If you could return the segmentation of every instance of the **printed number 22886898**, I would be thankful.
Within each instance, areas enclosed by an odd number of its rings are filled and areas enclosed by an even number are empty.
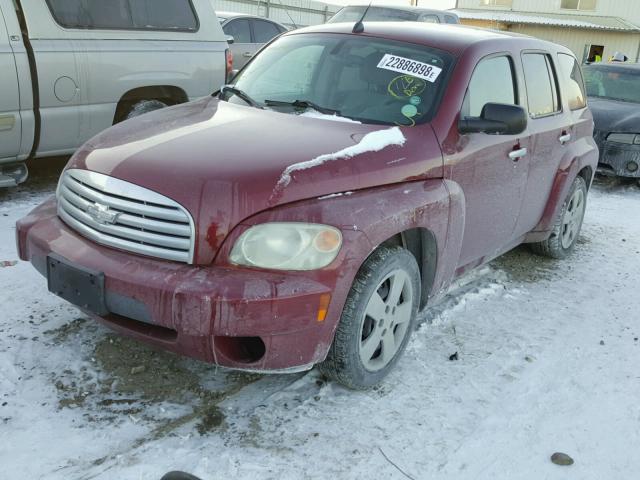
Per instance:
[[[433,83],[438,77],[442,71],[442,69],[436,66],[406,58],[389,54],[385,54],[377,65],[378,68],[385,69],[401,73],[405,73],[412,76],[418,77]]]

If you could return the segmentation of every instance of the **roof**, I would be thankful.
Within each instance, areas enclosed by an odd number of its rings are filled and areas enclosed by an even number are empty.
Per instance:
[[[390,9],[409,12],[423,13],[446,14],[455,14],[455,10],[445,10],[429,8],[425,8],[420,6],[403,5],[385,4],[376,4],[370,6],[372,7]],[[352,4],[346,5],[342,8],[365,8],[368,6],[365,4]]]
[[[452,9],[461,19],[482,20],[513,24],[527,24],[591,29],[598,30],[602,30],[634,32],[640,32],[640,27],[621,18],[604,16],[527,12],[515,11],[485,10],[469,9]]]
[[[234,17],[254,17],[254,15],[252,15],[244,13],[237,12],[223,11],[216,10],[216,15],[219,17],[229,18]]]
[[[539,45],[549,43],[545,41],[528,36],[514,33],[473,27],[456,24],[440,24],[417,22],[369,22],[365,20],[363,33],[357,35],[383,38],[426,45],[458,55],[470,46],[490,42],[520,42],[528,48],[534,48],[530,45]],[[329,33],[352,34],[354,23],[328,23],[304,28],[287,33],[286,35],[292,35],[308,33]]]

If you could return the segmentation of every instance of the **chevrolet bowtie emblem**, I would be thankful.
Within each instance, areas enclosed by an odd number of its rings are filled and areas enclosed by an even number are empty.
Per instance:
[[[86,213],[99,224],[107,225],[111,225],[115,224],[120,214],[119,212],[115,212],[111,210],[107,205],[101,204],[97,202],[87,208]]]

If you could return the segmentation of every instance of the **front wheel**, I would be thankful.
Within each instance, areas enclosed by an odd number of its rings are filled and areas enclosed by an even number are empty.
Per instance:
[[[393,248],[381,247],[368,258],[358,273],[350,290],[333,342],[326,359],[318,366],[323,374],[349,388],[356,389],[365,389],[380,383],[393,368],[402,354],[414,329],[420,298],[420,275],[417,263],[413,255],[405,249],[399,247]]]
[[[563,259],[572,252],[577,242],[581,229],[586,208],[587,194],[587,189],[585,181],[581,176],[577,176],[573,183],[562,207],[560,214],[553,227],[552,233],[547,240],[540,242],[531,244],[531,248],[535,253],[557,259]]]

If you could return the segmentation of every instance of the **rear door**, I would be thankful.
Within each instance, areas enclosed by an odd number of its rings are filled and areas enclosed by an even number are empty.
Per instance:
[[[229,20],[222,28],[225,34],[230,35],[234,38],[234,42],[230,47],[233,57],[233,65],[234,69],[240,69],[248,62],[255,53],[257,47],[252,43],[251,34],[251,26],[248,18],[237,18]]]
[[[571,141],[572,127],[571,115],[563,111],[559,91],[558,68],[553,56],[546,52],[535,51],[522,53],[522,62],[526,88],[529,117],[529,129],[532,135],[531,156],[527,188],[517,228],[517,234],[524,234],[535,228],[543,214],[557,172],[564,153]]]
[[[495,257],[513,243],[515,228],[526,187],[529,158],[529,135],[526,131],[518,135],[490,135],[483,133],[473,133],[464,135],[459,142],[460,150],[445,158],[445,171],[449,171],[450,178],[460,185],[465,195],[465,227],[459,267],[472,266]],[[479,117],[485,103],[521,104],[514,60],[509,54],[499,54],[486,57],[477,64],[468,87],[460,117]]]
[[[21,135],[20,98],[16,64],[2,9],[0,9],[0,161],[15,159],[20,149]],[[7,14],[14,15],[13,11],[8,11]]]

